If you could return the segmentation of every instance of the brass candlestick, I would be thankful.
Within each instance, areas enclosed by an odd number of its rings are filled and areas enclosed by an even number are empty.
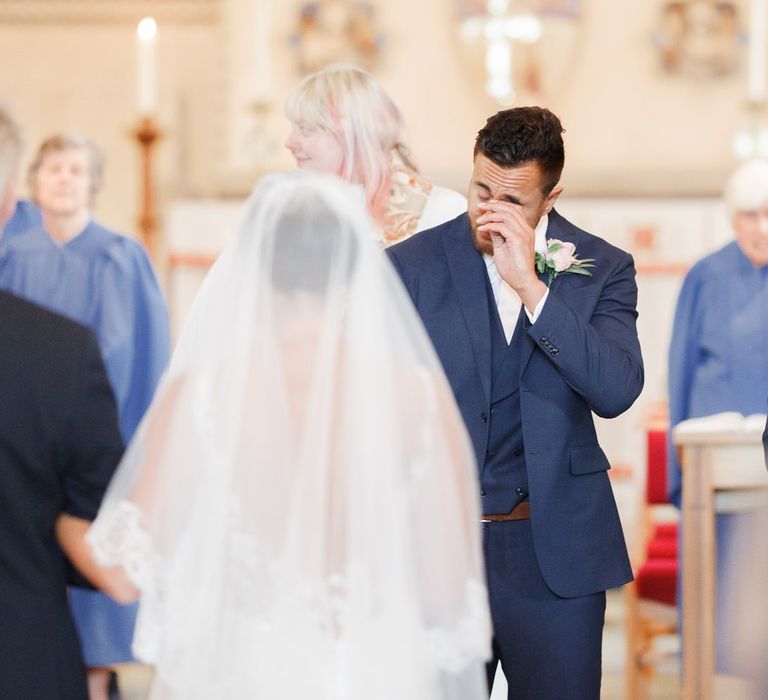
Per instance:
[[[140,119],[139,124],[133,134],[139,145],[141,157],[141,206],[138,221],[138,226],[142,241],[147,249],[152,260],[156,263],[157,247],[156,237],[158,228],[157,221],[155,199],[155,190],[153,174],[153,156],[155,143],[161,138],[162,134],[156,126],[152,118],[147,116]]]

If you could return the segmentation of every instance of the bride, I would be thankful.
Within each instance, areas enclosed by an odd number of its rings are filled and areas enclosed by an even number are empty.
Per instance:
[[[469,440],[436,355],[396,275],[375,244],[375,232],[359,192],[334,177],[301,172],[267,176],[251,196],[237,236],[213,268],[195,302],[165,378],[112,483],[88,538],[102,564],[122,564],[142,594],[133,651],[157,669],[151,698],[196,699],[267,699],[470,700],[487,698],[484,664],[490,645],[490,627],[480,549],[476,472]]]

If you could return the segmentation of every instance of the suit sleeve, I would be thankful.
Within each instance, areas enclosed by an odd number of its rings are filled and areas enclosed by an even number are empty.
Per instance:
[[[122,455],[123,443],[119,430],[115,400],[103,364],[95,337],[88,332],[85,343],[81,346],[69,416],[65,435],[63,483],[64,497],[63,511],[73,516],[89,520],[94,519],[109,481]]]
[[[576,313],[567,300],[558,296],[555,288],[551,291],[536,323],[528,327],[528,334],[556,367],[570,387],[582,397],[596,414],[608,418],[617,416],[630,407],[642,390],[644,379],[644,372],[636,326],[637,286],[635,280],[635,269],[631,256],[623,255],[603,286],[590,319]]]

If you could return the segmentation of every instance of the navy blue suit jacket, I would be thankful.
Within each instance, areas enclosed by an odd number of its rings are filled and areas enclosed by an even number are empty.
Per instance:
[[[562,597],[582,596],[626,583],[632,576],[620,522],[607,473],[610,465],[598,443],[591,413],[612,418],[629,408],[642,390],[644,373],[636,326],[637,290],[632,256],[571,224],[553,210],[550,214],[547,237],[575,243],[577,257],[595,259],[592,276],[561,274],[555,279],[543,309],[534,326],[524,320],[525,335],[520,367],[520,404],[532,516],[532,529],[537,560],[548,587]],[[478,464],[483,468],[488,432],[491,380],[491,341],[485,263],[473,244],[466,213],[451,221],[417,235],[387,250],[420,315],[443,365],[471,437]]]
[[[4,665],[0,675],[0,698],[87,700],[88,694],[81,649],[67,600],[67,564],[54,536],[55,522],[62,512],[88,520],[95,518],[104,492],[123,452],[116,406],[95,336],[87,328],[0,290],[0,506],[0,657]]]

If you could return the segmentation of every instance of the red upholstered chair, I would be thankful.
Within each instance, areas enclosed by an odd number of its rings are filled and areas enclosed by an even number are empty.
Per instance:
[[[642,553],[634,567],[635,581],[626,587],[628,656],[627,661],[627,693],[629,700],[641,700],[647,697],[647,685],[659,656],[654,650],[653,638],[661,634],[675,634],[677,630],[677,614],[678,542],[676,521],[656,521],[654,512],[661,506],[668,506],[666,491],[666,425],[657,423],[649,427],[647,435],[647,476],[644,508],[644,532]]]

